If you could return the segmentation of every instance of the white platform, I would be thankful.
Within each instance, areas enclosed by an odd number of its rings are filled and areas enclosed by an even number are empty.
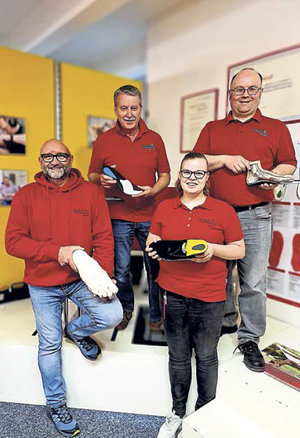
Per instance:
[[[64,340],[63,351],[63,367],[68,390],[68,405],[74,407],[165,416],[169,413],[171,406],[166,347],[132,345],[131,340],[135,323],[133,318],[126,330],[118,333],[116,341],[111,341],[112,330],[101,333],[96,336],[103,350],[102,358],[95,363],[85,360],[75,345]],[[276,381],[265,374],[251,372],[242,364],[242,356],[237,353],[233,354],[236,343],[236,335],[226,335],[221,338],[219,345],[219,359],[220,363],[217,399],[185,419],[183,429],[183,438],[271,438],[282,437],[287,430],[291,436],[296,436],[300,429],[299,411],[300,403],[300,393]],[[44,404],[44,397],[37,362],[37,337],[30,336],[36,327],[29,299],[6,304],[0,305],[0,373],[1,377],[0,400],[5,401],[39,404]],[[266,334],[259,345],[263,348],[276,340],[300,351],[300,329],[272,318],[268,318]],[[196,398],[195,367],[188,406],[188,413],[192,413]],[[146,304],[148,298],[142,294],[138,294],[136,304]]]
[[[243,364],[241,355],[237,355],[221,362],[219,369],[219,379],[216,399],[188,417],[184,420],[183,433],[183,438],[281,438],[287,436],[300,436],[300,419],[299,415],[300,401],[300,392],[283,384],[264,373],[255,373],[248,370]],[[276,341],[300,351],[300,329],[278,321],[268,318],[268,327],[267,332],[260,344],[262,348]],[[221,339],[221,349],[226,348],[223,339],[227,341],[234,336],[227,336]]]

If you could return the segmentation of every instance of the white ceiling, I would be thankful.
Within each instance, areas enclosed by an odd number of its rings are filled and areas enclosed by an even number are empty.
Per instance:
[[[147,24],[156,17],[184,0],[0,0],[0,45],[52,58],[61,61],[125,76],[137,79],[142,79],[146,77],[145,55]]]

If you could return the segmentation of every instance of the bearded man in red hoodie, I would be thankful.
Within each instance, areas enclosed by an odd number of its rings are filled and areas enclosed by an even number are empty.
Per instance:
[[[62,343],[62,325],[61,321],[62,305],[66,298],[70,298],[82,310],[82,314],[68,323],[65,329],[65,335],[78,346],[82,354],[89,360],[96,360],[101,353],[100,348],[90,335],[102,330],[113,327],[119,323],[123,316],[122,307],[117,297],[102,299],[92,293],[80,278],[72,256],[74,251],[84,249],[112,277],[114,245],[110,219],[102,189],[84,180],[77,169],[72,168],[73,157],[67,147],[59,141],[53,139],[48,141],[42,146],[39,159],[42,170],[35,177],[35,182],[24,187],[14,196],[6,231],[6,248],[8,253],[25,260],[25,274],[24,279],[28,285],[35,315],[39,341],[38,361],[45,392],[48,416],[62,435],[69,437],[77,435],[80,431],[77,423],[66,406],[66,388],[62,373],[61,349]]]

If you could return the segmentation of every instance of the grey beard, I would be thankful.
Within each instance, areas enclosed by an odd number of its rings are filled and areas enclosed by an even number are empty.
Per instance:
[[[64,168],[54,168],[50,169],[48,168],[45,173],[50,179],[59,180],[64,178],[67,174],[66,169]]]

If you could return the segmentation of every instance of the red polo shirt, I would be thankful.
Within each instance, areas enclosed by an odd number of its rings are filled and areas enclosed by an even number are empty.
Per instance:
[[[182,204],[179,197],[160,202],[153,216],[150,232],[159,236],[164,240],[197,239],[203,239],[210,243],[223,244],[241,240],[243,236],[239,220],[233,208],[226,203],[208,196],[203,204],[190,210]],[[189,261],[161,261],[158,282],[161,287],[167,290],[190,298],[194,298],[209,302],[216,302],[225,300],[225,291],[227,271],[225,260],[217,257],[213,257],[210,261],[203,263],[197,263]]]
[[[139,123],[140,132],[133,142],[130,139],[120,128],[118,122],[115,127],[104,133],[99,135],[94,144],[89,173],[102,173],[102,169],[104,165],[110,166],[116,164],[116,169],[126,178],[136,185],[147,186],[153,186],[156,181],[156,172],[161,173],[170,172],[170,169],[163,141],[160,135],[148,128],[142,118]],[[110,201],[108,202],[111,219],[120,219],[135,222],[149,221],[152,217],[156,205],[154,197],[143,198],[134,198],[124,194],[116,187],[104,191],[106,196],[122,197],[123,201]]]
[[[296,166],[295,152],[293,146],[290,134],[285,124],[281,121],[263,116],[258,109],[253,118],[243,123],[233,118],[230,112],[225,119],[209,122],[202,131],[193,150],[208,155],[240,155],[250,161],[260,160],[261,164],[264,169],[271,170],[278,164],[290,164]],[[210,180],[211,188],[210,192],[212,196],[225,201],[234,206],[245,206],[273,200],[273,190],[266,190],[253,186],[247,186],[245,172],[237,175],[224,167],[211,174]]]

